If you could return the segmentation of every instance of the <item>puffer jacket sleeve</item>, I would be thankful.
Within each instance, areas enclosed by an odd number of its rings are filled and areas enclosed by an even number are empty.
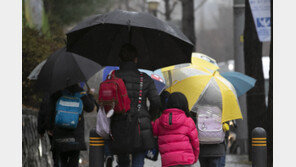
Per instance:
[[[153,135],[157,137],[159,133],[158,130],[158,126],[159,120],[158,119],[154,122],[155,121],[151,121],[152,126],[153,130]]]
[[[189,126],[188,137],[189,135],[191,145],[192,145],[195,157],[195,162],[197,162],[199,155],[200,150],[199,145],[198,133],[194,122],[191,118],[188,118],[188,122]]]
[[[149,85],[148,90],[149,88],[148,93],[148,95],[147,96],[150,103],[149,112],[150,116],[151,115],[153,121],[158,115],[159,117],[160,111],[160,104],[161,106],[160,98],[157,92],[157,90],[153,81],[150,77],[148,77],[148,81],[147,84]]]

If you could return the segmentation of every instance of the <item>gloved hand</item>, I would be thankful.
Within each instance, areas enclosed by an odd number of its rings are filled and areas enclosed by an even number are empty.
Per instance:
[[[229,125],[227,123],[223,123],[223,127],[222,125],[223,129],[224,133],[225,132],[229,130]]]

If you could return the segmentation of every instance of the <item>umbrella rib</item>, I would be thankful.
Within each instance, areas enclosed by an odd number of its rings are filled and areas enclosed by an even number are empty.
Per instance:
[[[198,98],[196,102],[193,106],[195,106],[196,103],[197,105],[199,101],[202,97],[206,91],[208,89],[213,78],[211,78],[207,84]]]
[[[80,67],[76,60],[75,56],[72,54],[72,58],[75,63],[77,66],[77,68],[78,66],[80,70],[79,70],[82,75],[84,79],[84,81],[88,80],[85,78],[85,74],[82,72]]]

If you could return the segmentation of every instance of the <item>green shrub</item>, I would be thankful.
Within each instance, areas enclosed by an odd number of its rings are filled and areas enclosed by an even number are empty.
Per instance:
[[[61,37],[53,36],[55,37],[48,37],[44,35],[40,32],[36,30],[32,29],[27,26],[23,26],[22,31],[22,103],[27,106],[38,107],[41,100],[41,93],[36,91],[35,86],[35,81],[31,81],[27,79],[30,73],[39,63],[45,59],[56,50],[64,46],[64,43]]]

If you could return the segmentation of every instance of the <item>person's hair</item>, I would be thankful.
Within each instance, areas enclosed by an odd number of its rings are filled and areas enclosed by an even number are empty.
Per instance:
[[[123,61],[125,62],[130,61],[134,61],[137,56],[138,58],[138,52],[136,48],[132,45],[127,43],[127,44],[122,45],[119,55],[119,56],[122,62]]]
[[[75,84],[74,84],[65,88],[67,90],[72,93],[78,92],[82,90],[84,90],[77,84],[79,83]]]
[[[167,104],[167,108],[177,108],[183,110],[185,112],[186,116],[189,116],[188,102],[187,99],[183,93],[179,92],[175,92],[171,94],[168,99]]]
[[[165,110],[167,108],[167,104],[168,98],[170,95],[171,94],[167,91],[166,90],[162,91],[162,93],[160,95],[161,102],[161,106],[162,110]]]

